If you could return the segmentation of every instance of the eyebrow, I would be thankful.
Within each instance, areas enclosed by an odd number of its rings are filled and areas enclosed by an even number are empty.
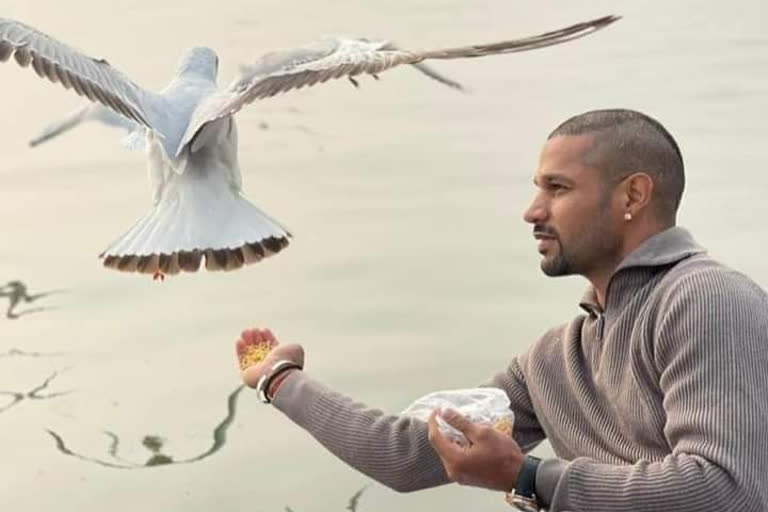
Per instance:
[[[533,183],[538,186],[540,179],[549,184],[556,181],[565,183],[569,184],[573,184],[575,182],[571,179],[562,174],[549,173],[538,176],[534,176]]]

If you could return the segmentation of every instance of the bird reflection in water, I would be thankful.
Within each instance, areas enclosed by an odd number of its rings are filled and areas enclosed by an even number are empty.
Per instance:
[[[346,510],[348,510],[351,512],[356,512],[358,507],[359,501],[362,495],[368,487],[368,485],[365,485],[355,493],[353,495],[349,500]],[[295,512],[292,508],[288,506],[285,507],[285,512]]]
[[[19,356],[28,357],[53,357],[65,354],[61,352],[48,353],[23,351],[16,348],[12,348],[0,354],[0,358],[9,357]]]
[[[71,391],[58,392],[46,394],[39,394],[46,389],[51,382],[58,374],[58,372],[54,372],[41,384],[26,392],[0,391],[0,396],[7,396],[11,397],[11,401],[0,407],[0,414],[16,406],[26,400],[46,400],[70,393]]]
[[[146,462],[137,462],[126,459],[119,454],[120,439],[115,433],[105,430],[104,434],[111,439],[107,451],[108,458],[100,458],[87,456],[76,452],[70,449],[59,434],[52,430],[46,429],[54,440],[57,450],[63,454],[103,466],[118,469],[135,469],[165,465],[190,463],[199,461],[219,451],[227,441],[227,432],[235,417],[238,397],[243,389],[242,384],[228,395],[226,417],[214,428],[212,445],[205,451],[195,456],[189,458],[176,460],[161,451],[166,440],[161,437],[152,435],[146,435],[141,442],[152,454]]]
[[[63,290],[55,290],[33,294],[29,294],[27,286],[22,282],[18,280],[11,280],[0,288],[0,298],[8,298],[9,304],[4,316],[8,319],[14,320],[24,315],[54,309],[50,307],[39,307],[29,308],[23,311],[14,311],[22,302],[27,303],[32,303],[40,299],[55,293],[59,293]]]

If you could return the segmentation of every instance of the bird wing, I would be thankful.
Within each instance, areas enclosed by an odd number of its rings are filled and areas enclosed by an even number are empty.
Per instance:
[[[140,125],[122,115],[117,114],[112,110],[100,104],[92,104],[90,103],[80,107],[63,118],[47,125],[40,133],[30,140],[29,146],[34,147],[47,141],[87,121],[97,121],[107,125],[124,129],[130,132],[137,129]]]
[[[443,83],[456,84],[426,67],[423,61],[430,59],[450,59],[479,57],[488,55],[526,51],[562,43],[590,34],[618,20],[616,16],[607,16],[535,36],[489,44],[477,45],[431,51],[408,51],[399,49],[388,42],[376,42],[363,39],[328,39],[296,49],[269,53],[262,56],[252,65],[243,66],[239,77],[225,90],[211,96],[198,106],[177,149],[178,156],[205,124],[233,114],[249,103],[293,89],[298,89],[345,76],[351,77],[364,73],[375,75],[393,67],[405,64],[414,65],[422,72]]]
[[[146,108],[154,94],[141,88],[107,63],[104,59],[90,57],[33,28],[14,20],[0,18],[0,62],[7,61],[12,56],[21,67],[31,66],[38,75],[55,83],[59,83],[94,102],[101,104],[118,114],[147,127],[152,129],[150,116]]]

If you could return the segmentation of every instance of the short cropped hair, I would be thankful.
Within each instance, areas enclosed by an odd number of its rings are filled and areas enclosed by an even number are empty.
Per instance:
[[[684,188],[685,182],[683,157],[676,141],[660,122],[646,115],[636,111],[625,109],[606,109],[591,111],[572,117],[561,124],[549,135],[548,139],[559,136],[594,135],[594,143],[584,157],[584,163],[601,171],[611,187],[633,172],[645,172],[654,180],[654,193],[651,202],[655,203],[656,211],[661,220],[674,221]]]

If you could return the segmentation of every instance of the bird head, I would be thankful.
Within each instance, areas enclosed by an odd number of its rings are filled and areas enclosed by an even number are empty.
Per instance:
[[[206,47],[194,47],[187,51],[180,60],[177,71],[179,75],[188,74],[193,74],[203,78],[215,81],[218,73],[218,57],[213,49]]]

